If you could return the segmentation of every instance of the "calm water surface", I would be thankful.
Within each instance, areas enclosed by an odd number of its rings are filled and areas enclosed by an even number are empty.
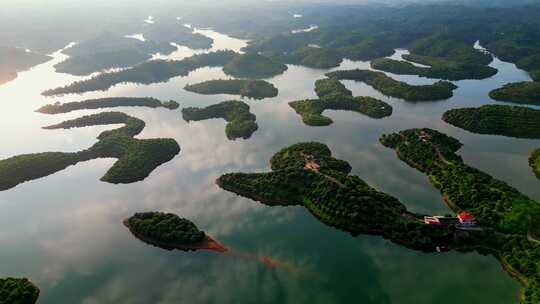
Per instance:
[[[174,160],[158,168],[145,181],[128,185],[111,185],[98,180],[115,161],[111,159],[89,161],[42,179],[26,183],[0,194],[0,276],[28,276],[40,286],[42,294],[38,304],[77,303],[380,303],[456,303],[508,303],[516,301],[519,284],[504,273],[495,258],[471,254],[425,254],[409,250],[377,237],[362,236],[354,237],[320,223],[301,207],[268,207],[221,190],[213,182],[225,172],[253,172],[269,170],[268,159],[278,150],[293,143],[315,140],[328,144],[336,156],[350,162],[356,174],[378,189],[396,196],[414,212],[443,213],[450,211],[424,176],[397,159],[394,152],[381,146],[377,140],[380,134],[415,127],[431,127],[456,137],[466,144],[460,153],[467,162],[507,182],[539,201],[540,188],[527,163],[528,155],[540,142],[474,134],[452,127],[439,119],[446,109],[494,103],[487,95],[488,91],[510,81],[528,80],[528,75],[511,64],[496,60],[491,64],[501,72],[484,81],[457,81],[459,88],[451,100],[428,103],[411,103],[384,96],[362,83],[344,82],[356,95],[368,95],[383,99],[394,107],[394,115],[378,121],[356,113],[336,111],[325,112],[336,122],[332,126],[316,128],[305,126],[286,102],[315,96],[313,83],[329,71],[290,66],[285,74],[269,79],[281,91],[278,97],[261,101],[248,101],[257,117],[259,129],[250,140],[226,140],[223,119],[187,123],[182,120],[180,110],[133,108],[117,109],[145,120],[148,125],[138,138],[175,138],[183,150]],[[49,151],[77,151],[91,146],[99,133],[111,126],[64,130],[41,130],[42,126],[100,111],[81,111],[58,115],[46,115],[34,112],[39,106],[56,101],[64,102],[107,96],[145,96],[177,100],[182,106],[208,106],[235,96],[204,96],[183,91],[185,84],[226,77],[220,68],[204,68],[165,83],[149,85],[118,85],[108,91],[52,98],[42,98],[39,92],[83,78],[55,73],[52,66],[67,57],[57,52],[52,61],[20,74],[18,79],[0,87],[0,99],[4,105],[0,122],[0,158],[26,153]],[[170,252],[141,243],[121,225],[121,220],[136,212],[155,210],[177,213],[194,221],[201,228],[240,254],[230,254]],[[230,48],[237,51],[247,42],[227,37],[210,30],[201,31],[216,40],[213,50]],[[286,267],[271,270],[256,260],[253,255],[270,256],[282,262]],[[433,79],[392,75],[399,79],[415,84],[432,83]],[[200,52],[182,48],[166,58],[179,59]],[[369,68],[369,63],[345,61],[340,68]]]

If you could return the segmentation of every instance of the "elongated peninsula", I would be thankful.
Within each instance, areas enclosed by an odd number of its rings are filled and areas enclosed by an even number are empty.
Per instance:
[[[363,70],[357,69],[355,70],[345,70],[332,72],[327,74],[328,77],[335,78],[341,80],[351,80],[364,82],[384,94],[389,96],[403,99],[407,101],[432,101],[448,99],[453,96],[453,90],[457,89],[457,86],[447,81],[439,81],[431,85],[422,85],[416,86],[407,84],[407,83],[395,80],[381,72],[376,72],[368,70]]]
[[[464,108],[449,110],[443,114],[442,119],[446,122],[470,132],[481,134],[500,135],[510,137],[535,139],[540,138],[540,110],[525,107],[500,105],[485,105],[478,108]]]
[[[49,104],[42,107],[35,111],[46,114],[55,114],[66,113],[79,110],[111,108],[120,107],[141,107],[158,108],[163,107],[172,110],[179,108],[179,104],[172,100],[166,102],[162,102],[158,99],[147,97],[137,98],[139,97],[112,97],[106,98],[92,99],[74,102]]]
[[[398,157],[412,167],[426,174],[434,185],[439,189],[449,207],[456,211],[467,211],[482,229],[480,234],[474,238],[481,248],[476,249],[481,253],[494,255],[499,260],[505,270],[523,284],[521,303],[538,303],[540,299],[540,223],[540,204],[503,182],[475,168],[468,166],[456,152],[461,148],[462,144],[456,139],[431,129],[410,129],[396,133],[384,135],[379,139],[383,145],[396,151]],[[470,236],[475,233],[469,230]]]
[[[0,191],[8,190],[22,183],[44,177],[65,169],[77,163],[99,158],[114,158],[118,159],[101,179],[103,181],[116,184],[123,183],[131,183],[143,180],[155,169],[161,165],[173,159],[180,151],[178,143],[173,139],[137,139],[133,137],[141,132],[145,125],[144,121],[119,112],[104,112],[78,118],[47,127],[45,129],[58,129],[124,123],[125,126],[112,130],[102,132],[98,137],[99,141],[90,148],[77,152],[47,152],[21,155],[8,158],[0,161]]]
[[[206,53],[192,56],[179,61],[155,60],[149,61],[121,71],[100,74],[89,79],[74,82],[66,86],[47,90],[41,93],[44,96],[51,96],[67,94],[79,94],[92,91],[104,91],[120,83],[151,84],[156,83],[165,82],[174,77],[187,75],[192,71],[204,67],[222,66],[233,59],[237,54],[232,51],[216,51],[218,52]]]
[[[496,100],[501,101],[523,104],[540,105],[540,82],[519,82],[515,83],[511,83],[507,84],[500,88],[494,90],[489,93],[490,97]]]

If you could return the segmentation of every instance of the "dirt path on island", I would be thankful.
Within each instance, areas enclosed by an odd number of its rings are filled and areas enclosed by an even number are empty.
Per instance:
[[[345,188],[345,185],[341,182],[335,178],[326,174],[322,173],[319,171],[320,165],[316,162],[315,161],[313,155],[307,154],[302,151],[301,154],[304,157],[305,163],[304,169],[309,170],[319,175],[320,175],[336,184],[341,188]]]

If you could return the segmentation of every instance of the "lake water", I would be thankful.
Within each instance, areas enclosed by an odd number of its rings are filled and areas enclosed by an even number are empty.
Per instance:
[[[268,207],[219,189],[213,181],[225,172],[256,172],[269,170],[268,160],[277,150],[294,143],[313,140],[326,143],[337,157],[351,162],[354,173],[379,190],[396,196],[413,211],[439,214],[449,212],[439,194],[423,175],[397,159],[394,152],[378,144],[380,134],[416,127],[434,128],[460,139],[465,145],[460,152],[466,162],[500,179],[540,201],[540,187],[527,162],[528,154],[540,145],[540,141],[471,134],[446,124],[439,118],[447,109],[495,103],[487,95],[490,90],[508,82],[528,80],[528,75],[511,64],[496,60],[491,64],[500,71],[495,77],[480,81],[458,81],[454,97],[446,101],[413,103],[384,96],[362,83],[344,82],[355,94],[378,97],[394,107],[394,115],[377,121],[357,113],[337,111],[324,112],[335,121],[330,127],[305,126],[286,102],[315,96],[313,83],[328,71],[292,66],[282,75],[269,79],[281,92],[276,98],[248,102],[257,116],[259,130],[248,140],[226,140],[223,119],[187,123],[182,120],[180,110],[133,108],[114,109],[143,119],[148,125],[138,138],[175,138],[183,149],[175,159],[156,169],[145,181],[128,185],[115,185],[99,182],[100,178],[113,163],[112,159],[93,160],[0,193],[0,276],[27,276],[39,285],[42,292],[39,304],[77,303],[91,304],[114,303],[408,303],[510,303],[517,299],[519,284],[504,272],[495,258],[471,254],[426,254],[412,251],[377,237],[367,236],[355,237],[320,223],[301,207]],[[185,106],[204,106],[235,98],[227,95],[205,96],[183,91],[185,84],[226,77],[220,68],[204,68],[165,83],[146,85],[118,85],[108,91],[52,98],[40,97],[39,92],[83,78],[55,73],[52,66],[67,57],[57,52],[52,61],[20,74],[16,80],[0,87],[0,99],[3,103],[0,125],[0,158],[26,153],[49,151],[77,151],[91,146],[100,132],[114,127],[108,126],[66,130],[41,130],[44,126],[98,111],[81,111],[58,115],[46,115],[34,112],[39,106],[57,101],[63,102],[109,96],[150,96],[165,100],[173,99]],[[236,252],[222,255],[209,252],[170,252],[144,244],[133,237],[121,224],[122,219],[140,211],[158,211],[173,212],[192,220],[202,229]],[[240,49],[246,43],[206,29],[206,34],[217,40],[213,49]],[[269,268],[256,260],[255,255],[272,256],[286,267]],[[392,75],[398,79],[414,84],[433,83],[433,79]],[[369,68],[369,63],[344,61],[340,68]],[[192,55],[195,51],[183,48],[169,57],[177,59]]]

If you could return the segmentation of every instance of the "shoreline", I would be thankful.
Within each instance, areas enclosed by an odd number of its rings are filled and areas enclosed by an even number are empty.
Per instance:
[[[128,219],[123,219],[122,223],[135,237],[145,243],[168,250],[172,250],[177,249],[177,250],[186,251],[207,250],[214,251],[219,253],[223,253],[229,251],[229,249],[217,241],[213,239],[209,236],[205,234],[205,238],[202,243],[198,244],[188,244],[190,245],[182,244],[171,244],[154,240],[143,236],[136,232],[129,226]]]

